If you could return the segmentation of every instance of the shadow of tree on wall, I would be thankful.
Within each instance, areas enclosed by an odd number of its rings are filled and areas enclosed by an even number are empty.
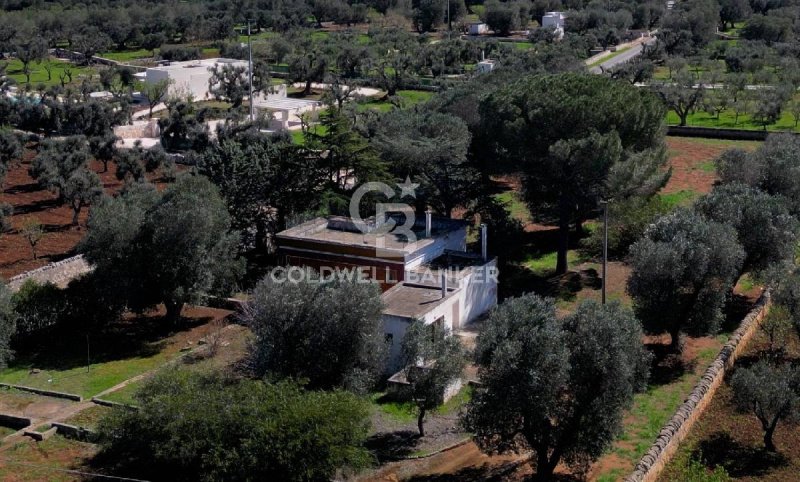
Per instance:
[[[784,455],[767,451],[762,447],[757,447],[745,445],[735,439],[725,432],[717,432],[701,442],[692,454],[692,458],[698,458],[710,467],[723,466],[732,477],[757,477],[767,475],[772,469],[787,465],[788,461]]]

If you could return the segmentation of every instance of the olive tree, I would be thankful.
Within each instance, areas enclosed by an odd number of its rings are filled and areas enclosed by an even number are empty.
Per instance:
[[[680,351],[680,336],[682,332],[706,333],[716,331],[723,316],[723,307],[738,277],[745,255],[744,251],[737,241],[736,231],[730,226],[704,219],[696,213],[686,210],[681,210],[672,214],[662,217],[647,229],[643,238],[631,246],[630,253],[632,272],[626,288],[632,297],[636,313],[643,323],[646,331],[654,333],[668,332],[671,336],[671,346],[674,351]]]
[[[445,390],[460,378],[466,363],[464,349],[458,338],[452,335],[440,324],[427,324],[418,320],[410,325],[402,342],[402,348],[406,377],[411,389],[411,396],[418,409],[417,423],[420,436],[424,436],[424,421],[427,411],[434,409],[442,403]]]
[[[173,322],[179,318],[184,304],[197,300],[204,294],[229,294],[244,270],[243,260],[238,257],[239,235],[231,230],[230,217],[217,189],[204,177],[186,175],[168,187],[162,194],[151,187],[135,184],[117,198],[107,199],[90,213],[88,233],[81,242],[79,249],[99,272],[109,275],[104,278],[113,281],[130,309],[139,312],[163,303],[166,309],[166,321]]]
[[[771,134],[759,148],[750,153],[740,150],[731,150],[724,153],[717,162],[721,183],[725,184],[729,183],[740,182],[759,189],[773,195],[781,195],[787,199],[791,213],[796,216],[800,213],[800,183],[796,182],[797,177],[800,173],[800,140],[790,134]]]
[[[0,368],[5,368],[8,361],[12,358],[13,352],[10,346],[10,341],[16,330],[17,317],[11,291],[1,280],[0,282]]]
[[[1,187],[10,164],[22,156],[22,145],[16,135],[9,130],[0,129],[0,185]]]
[[[63,141],[59,140],[49,139],[44,142],[40,151],[33,161],[29,169],[29,173],[39,184],[56,193],[61,204],[69,204],[73,211],[72,225],[77,225],[80,213],[83,208],[99,200],[103,193],[103,187],[97,174],[89,168],[88,163],[90,155],[85,136],[72,136]]]
[[[598,212],[601,200],[613,197],[618,200],[636,196],[647,196],[659,190],[669,177],[669,171],[662,169],[666,161],[664,146],[664,107],[651,93],[605,77],[573,74],[529,76],[499,89],[485,97],[480,105],[482,134],[499,162],[494,166],[505,172],[522,172],[526,202],[538,220],[557,224],[559,228],[558,252],[556,273],[563,274],[567,269],[567,254],[572,226],[580,227],[581,223]]]
[[[640,325],[631,312],[618,304],[601,305],[591,300],[583,303],[564,320],[557,319],[554,301],[530,294],[519,298],[508,299],[492,312],[477,340],[476,357],[482,386],[476,390],[464,417],[464,425],[476,434],[474,438],[481,449],[488,452],[534,452],[538,480],[550,480],[559,462],[578,468],[598,458],[610,445],[620,432],[624,412],[632,403],[634,394],[645,387],[649,372],[650,357],[643,345]]]
[[[715,188],[712,192],[699,200],[694,208],[707,219],[732,226],[736,231],[737,237],[745,252],[745,257],[742,269],[746,271],[753,270],[763,270],[793,258],[797,239],[797,220],[789,214],[788,204],[784,198],[770,195],[757,189],[741,184],[726,184]]]
[[[360,282],[352,276],[333,278],[298,279],[289,275],[289,270],[278,268],[257,284],[243,310],[243,320],[256,336],[249,353],[253,368],[258,375],[307,379],[310,387],[326,389],[340,387],[363,394],[372,388],[385,367],[387,348],[382,327],[382,304],[379,287],[375,284]]]
[[[758,419],[764,432],[763,440],[766,449],[772,452],[777,451],[772,438],[780,420],[795,421],[800,417],[800,371],[787,365],[773,366],[765,361],[760,361],[751,367],[737,369],[731,381],[736,405],[740,411],[753,413]]]

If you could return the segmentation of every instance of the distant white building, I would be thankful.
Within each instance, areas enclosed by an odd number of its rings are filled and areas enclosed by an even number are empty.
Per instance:
[[[541,26],[544,28],[553,28],[558,38],[562,38],[564,34],[564,31],[566,16],[563,12],[557,12],[546,12],[542,19]]]
[[[217,58],[177,62],[166,62],[156,67],[148,68],[145,73],[145,82],[154,83],[167,79],[172,80],[169,91],[170,95],[190,95],[196,100],[206,100],[212,97],[209,91],[209,81],[212,75],[212,71],[216,66],[231,65],[248,69],[248,62],[240,60]]]
[[[475,69],[477,73],[487,73],[493,71],[496,65],[496,61],[489,59],[483,60],[477,63]]]
[[[475,36],[480,35],[487,34],[489,33],[489,29],[488,25],[482,22],[474,22],[469,24],[469,35]]]

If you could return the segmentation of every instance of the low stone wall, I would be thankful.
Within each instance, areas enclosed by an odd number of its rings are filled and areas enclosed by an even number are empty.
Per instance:
[[[32,422],[30,418],[17,416],[8,414],[0,413],[0,426],[3,426],[19,430],[20,429],[30,426]]]
[[[770,294],[767,290],[761,297],[754,308],[745,318],[706,371],[701,380],[665,426],[661,430],[655,442],[635,467],[634,472],[626,478],[626,482],[654,482],[675,453],[679,445],[685,438],[693,425],[703,412],[712,399],[714,394],[722,382],[726,373],[731,367],[757,329],[760,323],[769,310],[770,302]]]
[[[25,386],[6,383],[0,383],[0,387],[12,388],[18,390],[45,396],[70,400],[78,402],[82,401],[82,397],[80,395],[43,389]]]
[[[97,439],[97,434],[94,432],[86,428],[62,423],[55,422],[51,425],[56,429],[57,433],[67,438],[87,442],[95,442]]]
[[[125,125],[115,126],[113,130],[116,136],[122,139],[160,138],[160,129],[156,119],[152,119],[147,121],[134,121],[134,123],[130,125]]]
[[[18,291],[25,281],[31,279],[41,284],[49,282],[61,287],[65,287],[71,280],[91,271],[92,268],[82,255],[78,255],[42,267],[13,277],[8,282],[8,287],[13,291]]]

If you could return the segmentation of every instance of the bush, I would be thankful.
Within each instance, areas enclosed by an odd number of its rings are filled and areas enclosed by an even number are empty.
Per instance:
[[[51,283],[40,284],[29,278],[22,284],[20,288],[12,297],[14,308],[18,316],[16,336],[22,338],[45,328],[56,325],[61,319],[65,311],[65,298],[63,292],[55,285]]]
[[[642,237],[647,227],[661,216],[668,213],[671,208],[661,197],[656,196],[649,198],[632,198],[618,202],[609,203],[608,226],[608,257],[619,259],[627,256],[630,246]],[[603,229],[602,224],[591,233],[590,237],[582,240],[583,247],[592,257],[602,257],[603,239]]]
[[[195,47],[170,45],[160,47],[159,53],[160,59],[171,61],[181,61],[196,60],[201,58],[201,52],[199,48]]]
[[[362,446],[369,429],[369,407],[365,402],[346,392],[307,392],[291,381],[273,384],[250,380],[235,380],[217,373],[200,373],[173,369],[159,374],[145,384],[135,396],[140,410],[115,410],[98,424],[101,449],[99,460],[117,462],[115,470],[132,476],[151,479],[226,481],[251,480],[274,480],[289,481],[330,480],[341,467],[363,467],[370,462],[369,454]]]

